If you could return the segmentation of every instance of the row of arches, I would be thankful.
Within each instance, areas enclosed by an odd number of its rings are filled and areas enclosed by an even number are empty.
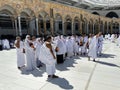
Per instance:
[[[5,6],[1,8],[0,9],[0,34],[3,35],[1,34],[8,35],[6,34],[19,35],[30,34],[35,35],[44,34],[64,34],[68,35],[71,34],[90,33],[96,33],[100,31],[104,32],[105,33],[111,33],[110,28],[111,30],[111,23],[107,24],[109,23],[105,22],[107,23],[99,22],[97,19],[94,23],[92,19],[91,18],[88,22],[87,18],[82,18],[82,19],[76,16],[73,20],[72,17],[70,15],[66,15],[63,21],[63,16],[61,14],[57,13],[54,15],[56,17],[52,18],[50,17],[49,13],[45,12],[46,11],[41,11],[37,17],[37,19],[35,13],[31,9],[27,8],[21,11],[19,15],[18,16],[15,10],[15,9],[9,6]],[[119,31],[119,23],[115,23],[113,27],[112,28],[114,29],[115,33],[118,33]],[[54,30],[54,33],[53,32]]]
[[[119,15],[115,12],[110,12],[106,14],[105,17],[114,18],[119,18]],[[92,14],[99,15],[101,15],[97,12],[92,12]]]

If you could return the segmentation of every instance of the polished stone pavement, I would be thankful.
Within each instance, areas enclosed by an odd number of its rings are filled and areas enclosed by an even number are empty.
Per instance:
[[[14,49],[7,51],[6,50],[0,51],[0,90],[120,90],[120,48],[114,43],[109,42],[111,41],[105,41],[104,44],[103,52],[102,56],[97,59],[97,62],[89,61],[88,61],[87,57],[80,56],[78,57],[74,57],[73,59],[64,61],[64,64],[56,65],[57,70],[56,74],[61,78],[55,79],[47,79],[47,75],[45,71],[45,66],[39,69],[40,70],[35,70],[31,72],[27,72],[23,70],[21,71],[16,68],[16,50]]]

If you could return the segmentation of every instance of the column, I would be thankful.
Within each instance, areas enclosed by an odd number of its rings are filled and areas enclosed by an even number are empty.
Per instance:
[[[80,32],[82,35],[82,20],[80,23]]]
[[[72,27],[71,25],[72,29],[72,34],[74,34],[74,22],[72,20]]]
[[[93,25],[93,35],[94,33],[94,23]]]
[[[98,23],[98,32],[97,33],[101,31],[101,25],[102,24]]]
[[[92,33],[92,29],[93,27],[92,23],[90,23],[90,33]]]
[[[36,25],[37,37],[39,35],[38,24],[38,18],[36,18]]]
[[[22,17],[18,16],[18,20],[19,30],[19,35],[22,36],[21,25],[21,18]]]
[[[85,32],[87,35],[87,22],[85,22]]]
[[[62,27],[63,35],[65,35],[65,28],[64,21],[62,21]]]
[[[53,23],[53,18],[50,19],[50,25],[51,33],[53,36],[54,32]]]
[[[108,22],[107,25],[107,33],[109,33],[108,26]]]
[[[44,34],[46,34],[46,20],[43,20],[44,30]]]
[[[26,19],[27,29],[27,34],[31,34],[32,30],[30,29],[33,29],[29,27],[33,27],[34,22],[33,24],[32,21],[27,19]],[[34,28],[34,30],[35,30],[35,29]]]
[[[15,24],[16,36],[18,35],[18,29],[17,24],[17,20],[15,18]]]
[[[12,20],[12,25],[13,29],[12,27],[13,31],[12,29],[14,35],[16,35],[15,25],[15,21],[13,17]]]
[[[120,33],[120,22],[119,24],[119,35]]]
[[[103,29],[102,27],[103,30],[102,31],[104,35],[104,25],[103,23]]]
[[[112,28],[113,30],[113,23],[111,23],[110,28],[111,29],[110,31],[111,35],[113,33]]]
[[[55,21],[55,32],[57,33],[58,30],[59,32],[59,27],[58,29],[59,25],[58,27],[59,22],[57,21]]]
[[[87,22],[87,34],[89,34],[89,26],[88,28],[89,24]]]

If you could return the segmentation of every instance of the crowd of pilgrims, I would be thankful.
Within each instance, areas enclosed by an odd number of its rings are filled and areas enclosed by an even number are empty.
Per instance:
[[[36,38],[35,36],[26,35],[26,38],[23,40],[21,40],[21,37],[17,36],[13,46],[15,45],[17,53],[17,66],[19,70],[24,69],[27,71],[31,71],[35,69],[39,69],[44,64],[46,67],[46,71],[48,75],[48,77],[57,78],[59,77],[55,75],[55,67],[56,63],[59,64],[65,63],[63,62],[66,60],[68,60],[73,58],[73,56],[84,56],[88,57],[89,62],[91,58],[91,60],[96,61],[97,56],[101,56],[102,55],[103,41],[104,40],[110,40],[111,42],[115,42],[117,39],[117,44],[120,48],[120,35],[115,34],[109,35],[111,34],[107,34],[103,37],[102,33],[100,31],[98,34],[94,35],[95,34],[90,34],[88,35],[84,34],[81,36],[74,35],[70,36],[65,36],[61,35],[55,36],[47,35],[43,37]],[[0,50],[1,48],[6,49],[10,49],[10,45],[9,40],[5,39],[4,40],[0,40]]]

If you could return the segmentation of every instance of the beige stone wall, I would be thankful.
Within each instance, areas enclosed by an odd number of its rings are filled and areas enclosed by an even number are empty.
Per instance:
[[[99,22],[103,22],[104,25],[106,21],[107,23],[112,22],[118,22],[119,24],[120,20],[120,19],[112,19],[101,16],[94,15],[89,12],[83,10],[78,8],[68,6],[64,6],[66,5],[50,2],[45,2],[41,0],[1,0],[0,3],[0,11],[5,10],[6,10],[10,11],[11,15],[13,15],[15,18],[21,15],[21,11],[22,12],[28,13],[26,14],[32,19],[34,17],[38,17],[40,14],[45,20],[47,14],[53,22],[57,13],[58,14],[62,17],[62,21],[65,22],[66,17],[69,16],[70,16],[70,17],[72,21],[73,23],[76,16],[79,20],[82,24],[82,21],[92,22],[94,24],[97,20],[98,24]],[[50,9],[54,10],[53,11],[53,17],[50,17]],[[79,29],[81,30],[83,28]],[[81,24],[79,25],[81,26]]]

